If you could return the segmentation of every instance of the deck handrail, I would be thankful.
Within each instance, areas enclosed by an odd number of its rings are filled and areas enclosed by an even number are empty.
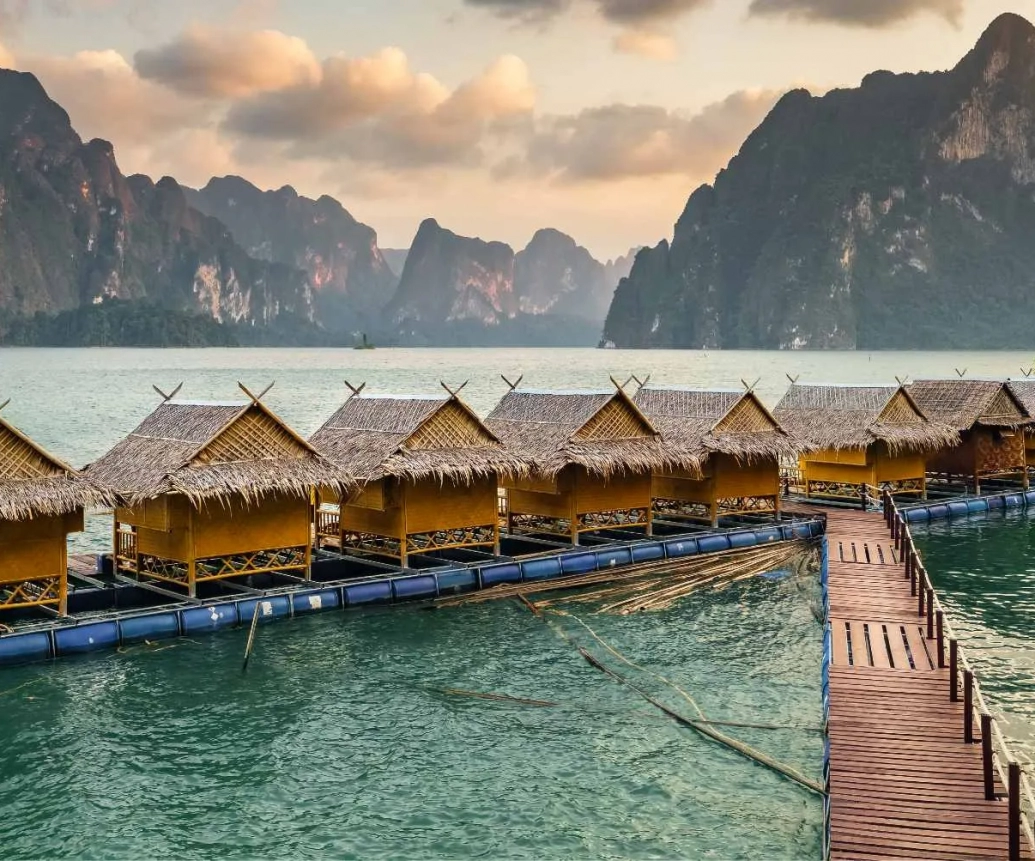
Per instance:
[[[1008,820],[1009,844],[1009,860],[1015,861],[1021,857],[1020,842],[1022,833],[1031,851],[1035,852],[1035,795],[1031,778],[1011,749],[981,690],[977,675],[933,585],[913,538],[909,523],[900,511],[890,491],[885,489],[883,493],[884,518],[905,566],[906,576],[910,581],[911,592],[918,600],[918,616],[926,616],[929,640],[937,637],[937,656],[939,668],[945,668],[945,643],[949,642],[950,700],[958,701],[960,691],[959,679],[963,677],[964,711],[964,741],[974,743],[974,718],[976,714],[982,729],[981,740],[985,765],[985,793],[989,800],[1005,797],[995,792],[994,775],[998,776],[1010,809]]]

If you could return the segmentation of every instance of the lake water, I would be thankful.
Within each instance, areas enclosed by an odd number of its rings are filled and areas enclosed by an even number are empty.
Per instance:
[[[811,858],[819,856],[822,808],[817,797],[676,725],[589,666],[543,622],[507,603],[446,610],[332,614],[262,628],[247,676],[239,670],[245,631],[0,673],[0,845],[3,857],[192,858],[256,857]],[[432,392],[470,380],[464,396],[485,415],[505,392],[500,373],[538,387],[605,387],[634,373],[668,385],[735,386],[756,381],[764,400],[774,405],[787,386],[786,373],[806,381],[889,383],[897,377],[945,376],[965,367],[972,376],[1013,376],[1032,362],[1030,354],[671,352],[470,349],[466,350],[0,350],[0,399],[13,398],[4,415],[69,462],[83,466],[128,433],[159,402],[151,384],[194,398],[234,398],[238,379],[256,391],[277,380],[266,401],[304,435],[316,429],[346,396],[344,379],[380,392]],[[815,578],[803,577],[776,582],[762,580],[691,598],[666,612],[628,617],[586,616],[591,625],[630,657],[691,691],[710,718],[785,726],[731,733],[817,778],[821,768],[819,681],[821,630],[813,615]],[[1004,667],[988,690],[1023,726],[1031,716],[1025,653],[1031,630],[1031,605],[1013,596],[1033,576],[1027,538],[1013,538],[992,590],[981,571],[999,552],[999,528],[1030,537],[1028,521],[968,526],[974,535],[932,527],[925,544],[932,573],[957,618],[974,617],[975,642],[989,642],[988,665]],[[443,688],[504,693],[559,703],[541,708],[451,696]],[[104,549],[109,531],[102,518],[94,518],[77,548]],[[689,705],[650,677],[636,678],[683,712]]]

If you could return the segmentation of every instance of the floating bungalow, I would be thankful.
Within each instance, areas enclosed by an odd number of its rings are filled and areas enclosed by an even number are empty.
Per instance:
[[[84,511],[86,507],[108,504],[108,498],[71,467],[55,458],[0,416],[0,611],[31,607],[48,607],[64,616],[67,611],[67,535],[84,529]]]
[[[114,566],[117,573],[132,573],[142,580],[156,580],[182,587],[193,598],[200,583],[261,574],[277,574],[309,579],[311,557],[311,503],[316,487],[327,487],[346,494],[356,485],[345,472],[320,456],[310,444],[291,429],[262,402],[242,385],[247,402],[210,402],[175,400],[179,387],[169,396],[159,391],[164,401],[139,427],[86,470],[85,476],[117,497],[114,532]]]
[[[688,452],[667,451],[656,428],[624,391],[547,391],[518,389],[519,379],[486,420],[486,425],[503,442],[508,450],[533,465],[530,476],[504,481],[507,497],[507,529],[511,532],[540,533],[563,536],[578,544],[580,534],[610,528],[642,528],[651,533],[651,475],[675,468],[700,476],[700,458]]]
[[[498,484],[501,476],[521,476],[527,473],[525,461],[505,450],[501,442],[453,390],[442,396],[365,395],[363,386],[353,389],[348,401],[311,437],[310,442],[331,461],[353,472],[363,484],[358,492],[346,497],[321,489],[317,515],[317,544],[336,543],[341,550],[390,556],[406,567],[413,555],[460,548],[480,548],[499,553]]]
[[[1022,380],[1013,380],[1009,382],[1010,389],[1029,415],[1035,417],[1035,378],[1026,378]],[[1035,424],[1026,426],[1024,435],[1025,441],[1026,463],[1029,472],[1035,468]]]
[[[929,420],[904,386],[807,385],[794,383],[774,411],[774,416],[804,450],[798,462],[806,495],[858,500],[885,488],[895,493],[926,497],[926,473],[925,456],[944,447],[957,444],[960,436],[952,427]]]
[[[798,446],[752,390],[702,390],[667,388],[643,385],[636,394],[635,403],[661,433],[666,449],[679,449],[700,459],[703,467],[697,472],[674,469],[656,472],[653,477],[652,502],[654,516],[697,520],[716,525],[721,516],[764,513],[778,519],[780,512],[780,459],[795,456]]]
[[[1024,428],[1032,423],[1031,415],[1009,385],[1003,381],[961,379],[919,380],[908,385],[909,394],[930,419],[950,426],[959,432],[959,440],[930,454],[927,459],[927,478],[950,481],[959,477],[971,484],[976,495],[980,495],[982,479],[1015,477],[1021,479],[1026,488],[1028,483]]]

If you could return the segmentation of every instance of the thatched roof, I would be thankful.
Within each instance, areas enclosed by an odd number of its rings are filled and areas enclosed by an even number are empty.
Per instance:
[[[468,484],[476,478],[501,475],[518,476],[527,474],[530,466],[525,460],[506,450],[501,442],[459,397],[451,393],[444,396],[391,396],[369,395],[356,391],[310,439],[311,444],[332,461],[347,468],[363,481],[375,481],[387,476],[418,480],[430,478]]]
[[[0,417],[0,520],[19,521],[41,517],[65,515],[81,508],[110,505],[111,501],[108,496],[71,467],[49,453],[4,419]]]
[[[909,384],[908,391],[922,411],[932,420],[943,422],[962,432],[978,426],[996,428],[1016,428],[1031,422],[1031,415],[1008,384],[1003,381],[963,379],[946,379],[942,380],[919,380]]]
[[[1008,385],[1012,393],[1021,404],[1029,415],[1035,417],[1035,377],[1018,380],[1013,380],[1009,381]]]
[[[704,458],[713,453],[726,454],[747,462],[797,454],[799,447],[752,391],[736,390],[701,390],[642,386],[636,395],[635,402],[661,432],[666,448],[677,447]]]
[[[792,385],[774,412],[774,416],[799,443],[820,449],[851,450],[864,449],[877,442],[882,442],[893,452],[927,452],[958,443],[959,436],[955,429],[943,423],[930,421],[919,408],[907,390],[901,386]]]
[[[506,395],[485,421],[488,428],[503,441],[508,450],[532,463],[537,474],[552,478],[568,465],[577,465],[602,476],[676,468],[700,472],[701,458],[690,452],[667,448],[662,441],[660,433],[626,393],[620,390],[602,391],[559,391],[519,390],[515,388]]]
[[[313,487],[322,486],[349,493],[356,483],[346,471],[324,458],[257,398],[246,402],[201,402],[166,400],[128,436],[84,471],[93,482],[114,492],[123,503],[130,506],[167,494],[184,494],[196,505],[213,499],[225,503],[236,497],[250,503],[270,494],[307,496]]]

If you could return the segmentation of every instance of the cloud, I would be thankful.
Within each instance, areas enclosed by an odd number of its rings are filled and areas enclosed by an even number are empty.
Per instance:
[[[719,102],[708,105],[696,115],[686,116],[654,106],[618,104],[589,109],[570,116],[546,118],[532,137],[523,160],[511,159],[500,168],[501,175],[529,174],[568,183],[679,175],[700,179],[713,177],[770,110],[780,96],[777,91],[740,91]]]
[[[145,144],[169,134],[204,125],[210,116],[203,108],[139,77],[126,59],[114,50],[80,52],[70,57],[29,56],[21,59],[20,67],[37,74],[50,96],[67,110],[77,130],[84,137],[102,137],[123,144]]]
[[[621,53],[633,54],[651,59],[667,61],[675,58],[678,52],[675,41],[670,37],[660,34],[643,30],[625,30],[617,35],[612,43],[615,50]]]
[[[581,0],[582,3],[592,5],[602,17],[614,23],[625,25],[635,25],[672,19],[708,4],[712,0]],[[488,9],[503,17],[539,21],[554,17],[570,8],[573,0],[465,0],[466,5]]]
[[[794,19],[854,26],[877,28],[893,25],[925,12],[939,15],[955,26],[960,23],[963,12],[964,0],[752,0],[749,14],[756,16],[782,16]]]
[[[530,114],[535,104],[535,93],[526,64],[515,56],[502,56],[480,74],[451,91],[429,74],[413,72],[405,54],[398,48],[388,48],[366,58],[334,57],[324,61],[318,81],[277,92],[263,94],[236,102],[227,114],[226,131],[246,138],[285,142],[295,156],[349,159],[401,168],[443,164],[479,163],[485,138],[495,130]]]
[[[320,63],[302,39],[271,30],[235,33],[202,27],[194,27],[160,48],[138,51],[134,59],[135,66],[141,77],[161,83],[173,90],[200,97],[239,97],[313,83],[320,77]]]

